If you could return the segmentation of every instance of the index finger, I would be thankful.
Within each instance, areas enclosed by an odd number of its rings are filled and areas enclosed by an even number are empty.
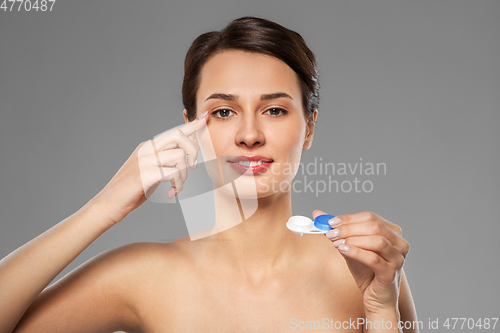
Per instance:
[[[377,217],[384,221],[386,221],[386,220],[379,216],[371,212],[368,211],[350,214],[337,215],[336,217],[338,217],[341,221],[341,223],[353,223],[364,222],[377,219]],[[316,210],[314,211],[313,212],[313,219],[314,219],[318,216],[327,214],[329,214],[320,210]]]
[[[157,145],[158,149],[162,149],[159,147],[164,147],[168,144],[169,140],[168,132],[176,128],[177,128],[187,137],[188,137],[200,130],[207,124],[208,116],[208,111],[206,111],[193,121],[176,127],[168,130],[154,137],[155,142]]]
[[[199,115],[197,119],[184,125],[179,127],[183,133],[187,136],[189,136],[193,134],[203,128],[206,124],[209,117],[207,116],[209,111],[205,111],[205,112]]]
[[[401,235],[401,228],[397,225],[374,213],[370,211],[365,211],[361,212],[352,214],[338,215],[342,222],[343,223],[354,223],[370,221],[380,221],[384,225],[390,229],[397,234]]]

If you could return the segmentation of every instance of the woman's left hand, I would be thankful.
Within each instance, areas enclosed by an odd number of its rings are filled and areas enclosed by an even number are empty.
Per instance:
[[[326,235],[344,257],[355,281],[363,294],[363,298],[365,309],[368,313],[382,313],[387,310],[397,309],[403,263],[409,250],[409,244],[401,235],[400,227],[371,212],[362,212],[354,214],[339,215],[340,222],[336,223],[330,219],[330,226],[335,229],[329,231]],[[315,209],[313,216],[328,214]]]

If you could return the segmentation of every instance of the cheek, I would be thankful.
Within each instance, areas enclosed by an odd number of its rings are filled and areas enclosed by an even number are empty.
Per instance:
[[[218,157],[226,156],[230,156],[230,153],[235,151],[235,138],[236,134],[234,130],[226,127],[217,126],[217,123],[213,126],[209,126],[206,132],[207,132],[206,138],[210,138],[205,140],[205,146],[211,146],[210,154],[210,158],[215,159]]]
[[[296,159],[300,157],[304,140],[303,139],[303,135],[306,135],[300,130],[294,130],[290,129],[289,131],[277,135],[276,145],[279,150],[281,156],[288,162],[296,162]]]
[[[206,161],[216,159],[219,154],[220,150],[220,144],[221,138],[213,130],[207,127],[202,128],[197,134],[198,142],[200,146],[203,156]]]
[[[276,158],[281,162],[272,166],[272,170],[273,174],[281,179],[290,181],[294,178],[300,163],[305,133],[305,128],[297,124],[294,126],[288,126],[288,130],[276,132],[274,149],[277,153]]]
[[[212,143],[215,151],[216,155],[220,156],[224,156],[227,155],[228,151],[232,151],[234,149],[230,149],[232,144],[233,146],[234,144],[234,136],[227,131],[219,131],[212,129],[210,129]]]

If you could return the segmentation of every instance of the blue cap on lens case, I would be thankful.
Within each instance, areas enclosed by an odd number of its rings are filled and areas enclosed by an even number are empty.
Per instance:
[[[328,222],[331,219],[335,217],[336,216],[330,215],[320,215],[316,217],[314,221],[314,226],[318,229],[326,231],[332,230],[334,228],[331,228]]]
[[[287,228],[292,231],[296,233],[301,235],[306,234],[324,234],[333,228],[329,227],[328,221],[335,216],[331,215],[323,214],[325,215],[320,215],[315,218],[314,223],[310,218],[303,216],[292,216],[286,224]]]

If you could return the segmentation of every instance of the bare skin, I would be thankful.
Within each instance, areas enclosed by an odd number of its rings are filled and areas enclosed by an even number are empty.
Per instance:
[[[297,235],[285,228],[284,224],[292,214],[290,192],[266,190],[265,186],[259,188],[259,207],[256,213],[242,223],[225,231],[192,242],[188,237],[167,244],[149,243],[132,244],[103,253],[75,270],[49,288],[44,289],[57,274],[94,240],[146,200],[145,194],[159,184],[145,175],[156,175],[138,168],[145,165],[154,172],[156,154],[143,142],[106,187],[79,211],[0,261],[0,285],[12,287],[0,293],[0,309],[5,315],[0,321],[0,332],[110,332],[117,330],[132,332],[288,332],[300,327],[305,328],[306,322],[329,320],[342,322],[362,318],[395,322],[418,320],[402,267],[408,248],[397,226],[370,212],[341,215],[340,236],[331,239],[322,235]],[[217,155],[262,155],[272,158],[277,166],[300,161],[301,152],[312,145],[314,125],[306,122],[301,106],[299,85],[294,72],[280,60],[266,55],[230,50],[216,55],[205,64],[197,97],[198,113],[209,111],[208,117],[189,122],[174,134],[165,134],[156,144],[165,174],[175,181],[169,196],[181,192],[187,169],[180,171],[171,166],[181,163],[168,154],[182,149],[188,166],[194,168],[195,151],[201,147],[192,134],[207,124]],[[239,95],[237,100],[205,99],[214,92]],[[285,92],[292,97],[261,101],[261,94]],[[342,238],[352,249],[343,253],[331,242]],[[350,327],[343,332],[395,332],[399,330],[366,330]],[[275,118],[267,111],[272,108],[283,108],[289,113]],[[278,173],[273,180],[286,181],[294,177]],[[223,115],[215,112],[221,109],[231,110]],[[315,211],[313,217],[327,212]]]
[[[213,258],[215,247],[224,247],[235,240],[215,242],[205,241],[194,244],[187,242],[179,242],[174,245],[180,256],[186,255],[190,262],[177,277],[180,281],[184,277],[185,281],[178,286],[168,285],[161,289],[170,297],[156,296],[157,303],[150,303],[150,299],[144,299],[145,313],[157,315],[157,320],[151,321],[151,332],[162,331],[162,327],[172,327],[174,331],[198,331],[257,332],[271,331],[275,332],[290,331],[293,318],[298,321],[330,319],[342,321],[364,316],[360,293],[343,263],[344,259],[331,249],[331,243],[323,237],[308,236],[295,240],[299,245],[295,252],[296,256],[285,259],[279,265],[257,275],[244,271],[245,267],[236,267]],[[303,247],[320,242],[320,246],[313,246],[312,251],[304,251]],[[325,260],[312,260],[307,256],[318,255]],[[187,321],[190,313],[199,315]],[[168,309],[167,314],[162,316],[166,305]],[[297,234],[292,238],[301,238]],[[339,267],[345,268],[339,272]]]

